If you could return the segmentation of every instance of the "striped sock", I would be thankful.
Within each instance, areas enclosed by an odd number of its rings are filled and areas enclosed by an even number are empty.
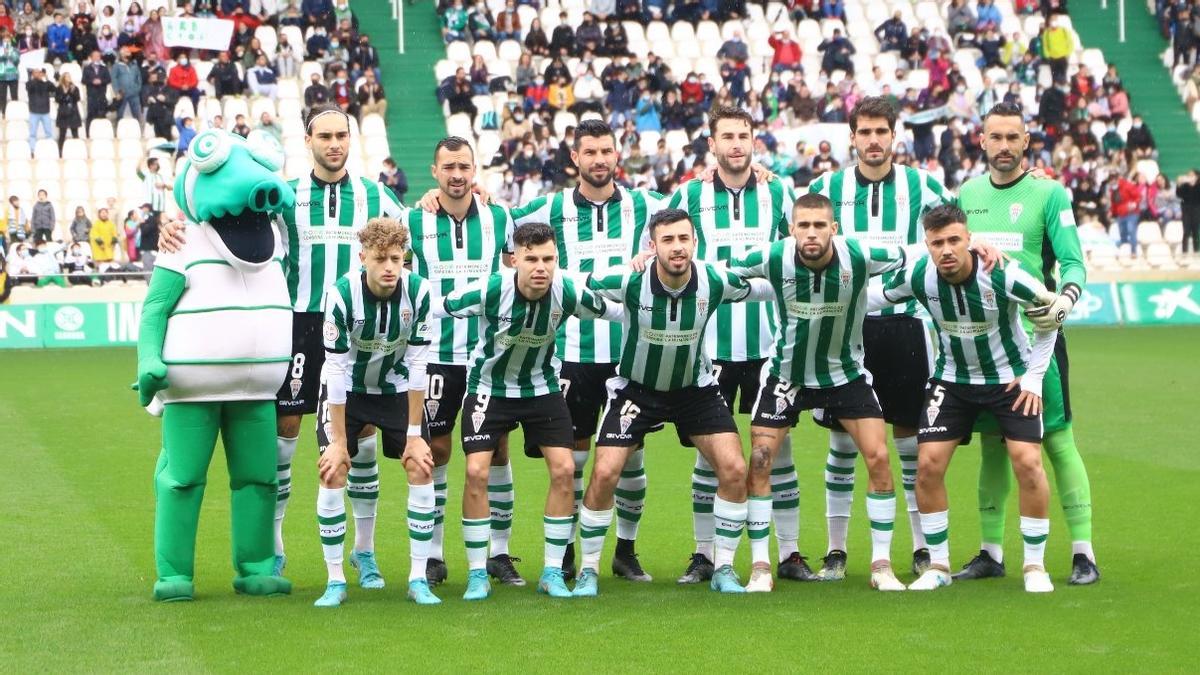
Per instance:
[[[275,555],[282,555],[284,551],[282,528],[291,489],[291,464],[297,447],[298,437],[293,438],[277,436],[277,474],[278,488],[274,519],[274,533]]]
[[[424,579],[426,575],[426,568],[434,525],[435,494],[432,484],[410,485],[407,506],[407,517],[410,547],[410,559],[411,563],[409,581]]]
[[[630,454],[623,468],[615,490],[615,503],[617,522],[617,538],[629,541],[636,540],[638,528],[645,502],[647,481],[644,469],[644,448],[639,448]]]
[[[444,520],[448,490],[447,477],[448,465],[434,466],[432,472],[435,501],[434,506],[434,527],[430,543],[429,558],[445,561],[443,542],[444,544]]]
[[[556,516],[544,515],[544,534],[545,544],[544,563],[545,567],[559,569],[561,568],[573,520],[572,516]]]
[[[867,496],[867,511],[870,522],[872,545],[872,562],[883,560],[890,560],[890,552],[894,529],[894,523],[896,507],[896,498],[894,492],[881,493],[869,492]]]
[[[601,511],[593,511],[583,506],[580,515],[580,531],[581,569],[589,569],[598,572],[605,536],[612,522],[613,516],[613,509]]]
[[[488,487],[488,495],[491,518],[490,529],[491,556],[507,555],[509,551],[509,542],[513,517],[514,497],[511,462],[501,466],[493,466],[489,468]]]
[[[711,561],[714,556],[714,502],[718,483],[715,472],[699,452],[697,452],[692,477],[692,501],[694,536],[697,553],[703,554]]]
[[[572,450],[572,456],[574,463],[574,499],[573,522],[572,530],[567,544],[574,544],[578,529],[584,491],[584,481],[583,479],[586,462],[588,458],[588,451]]]
[[[830,432],[830,446],[825,474],[828,534],[828,549],[846,551],[855,477],[855,463],[858,452],[851,436],[847,432]]]
[[[715,496],[713,508],[715,543],[715,552],[714,565],[719,568],[724,565],[732,565],[748,515],[748,502],[731,502]]]
[[[916,436],[894,439],[901,465],[903,492],[912,534],[912,547],[914,551],[927,547],[922,531],[922,522],[915,494],[915,486],[918,461],[918,440]]]
[[[1051,522],[1046,518],[1035,518],[1020,516],[1020,530],[1024,544],[1024,566],[1036,565],[1044,567],[1044,554]]]
[[[347,491],[355,522],[355,538],[354,551],[359,552],[374,552],[374,538],[379,490],[379,474],[376,451],[376,436],[358,439],[358,452],[352,460],[348,478]]]
[[[328,571],[328,581],[333,582],[337,581],[345,582],[343,567],[344,543],[347,526],[344,499],[345,488],[328,488],[321,486],[318,493],[317,509],[319,533],[322,545],[323,555]]]
[[[746,530],[750,543],[752,563],[769,563],[769,540],[771,516],[771,498],[767,496],[750,496],[748,501]]]
[[[487,551],[491,522],[490,518],[472,519],[462,518],[462,527],[468,565],[470,570],[481,570],[486,569]]]
[[[785,438],[780,450],[773,463],[770,474],[772,505],[772,518],[774,523],[780,561],[785,560],[792,554],[798,552],[799,524],[799,500],[798,479],[792,457],[790,435]]]
[[[942,511],[931,513],[921,513],[920,518],[923,537],[929,549],[931,564],[940,566],[948,570],[950,569],[949,543],[948,536],[948,511]]]

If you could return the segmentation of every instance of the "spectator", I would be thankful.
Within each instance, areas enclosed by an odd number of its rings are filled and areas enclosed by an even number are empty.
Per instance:
[[[94,261],[98,266],[114,262],[119,241],[116,224],[109,217],[109,208],[99,208],[97,220],[91,225],[89,239]]]
[[[748,45],[744,42],[742,30],[736,27],[732,32],[730,39],[725,41],[716,53],[717,59],[731,60],[738,64],[745,64],[749,59],[749,52]],[[770,46],[774,47],[775,36],[772,36],[769,41]],[[776,36],[785,32],[783,31],[777,31]]]
[[[4,115],[7,109],[8,100],[18,100],[18,89],[20,52],[9,28],[5,26],[0,28],[0,118]]]
[[[32,236],[32,230],[28,213],[21,207],[19,196],[11,195],[4,213],[5,219],[8,244],[24,241]]]
[[[140,3],[135,0],[131,2],[126,12],[126,21],[132,24],[135,31],[139,31],[147,20]]]
[[[112,5],[105,5],[100,10],[100,15],[97,20],[100,32],[103,33],[104,28],[108,27],[114,36],[120,31],[121,26],[121,22],[115,14],[115,7]]]
[[[469,12],[469,30],[471,35],[475,41],[493,41],[495,38],[495,22],[484,0],[477,0],[474,6]]]
[[[169,71],[167,85],[178,96],[187,96],[193,104],[193,110],[198,109],[199,105],[199,100],[202,94],[199,85],[198,75],[194,67],[190,63],[187,54],[180,54],[175,64]]]
[[[802,70],[800,65],[802,55],[800,45],[792,37],[790,32],[785,30],[778,30],[769,38],[768,43],[774,50],[771,67],[777,73],[786,70],[798,71]],[[744,64],[745,58],[740,62]]]
[[[1126,142],[1127,147],[1135,158],[1148,158],[1156,155],[1156,144],[1149,128],[1144,124],[1140,115],[1134,115],[1131,127],[1127,133]]]
[[[535,145],[531,142],[525,142],[522,147],[522,151],[514,160],[512,164],[512,168],[514,175],[518,180],[522,180],[529,176],[536,171],[540,174],[541,160],[535,153]]]
[[[537,73],[536,69],[533,66],[531,53],[527,51],[520,55],[515,71],[516,89],[517,93],[523,94],[525,90],[533,81]]]
[[[329,38],[326,33],[324,26],[317,26],[313,29],[313,33],[307,39],[305,47],[308,60],[323,61],[328,58],[331,44]],[[465,39],[465,36],[457,39]]]
[[[838,19],[845,23],[846,19],[844,4],[843,0],[820,0],[821,17],[828,19]]]
[[[581,23],[575,32],[575,40],[577,48],[580,54],[586,51],[590,51],[594,54],[600,53],[604,44],[603,34],[599,24],[591,13],[584,11]]]
[[[166,60],[170,58],[170,50],[165,46],[163,30],[159,10],[154,9],[149,12],[149,16],[139,30],[143,43],[145,52],[155,54],[158,59]]]
[[[1056,17],[1052,17],[1049,23],[1049,27],[1043,35],[1042,51],[1051,68],[1052,76],[1055,81],[1067,79],[1067,72],[1068,60],[1075,48],[1075,44],[1073,36],[1062,24],[1061,20]]]
[[[1151,211],[1162,227],[1170,222],[1180,220],[1182,215],[1181,210],[1181,201],[1177,194],[1176,187],[1172,186],[1166,175],[1160,173],[1154,179],[1152,195]]]
[[[89,30],[80,25],[76,25],[72,30],[72,34],[69,43],[69,49],[72,60],[77,63],[84,63],[93,51],[99,51],[99,44],[96,35]]]
[[[159,160],[155,157],[149,157],[137,171],[137,176],[142,181],[144,198],[146,199],[144,206],[149,215],[156,215],[167,208],[167,194],[172,188],[166,178],[161,175]]]
[[[885,21],[875,29],[874,34],[879,42],[881,52],[894,51],[901,51],[909,33],[908,29],[903,21],[901,12],[897,11],[891,18]]]
[[[75,210],[74,218],[69,226],[69,233],[72,242],[77,243],[81,242],[86,244],[90,241],[90,237],[92,226],[92,222],[87,218],[85,210],[83,206],[77,206]]]
[[[383,161],[383,169],[379,177],[379,181],[389,188],[399,201],[403,203],[409,188],[407,178],[403,170],[395,162],[390,156]]]
[[[380,64],[378,51],[370,42],[370,37],[365,32],[358,36],[357,46],[352,49],[351,55],[352,61],[357,62],[361,70],[374,72],[376,79],[380,79],[381,73],[379,69]]]
[[[265,55],[258,55],[255,66],[248,71],[246,77],[249,88],[252,95],[275,99],[278,88],[276,72],[271,68]]]
[[[628,35],[624,28],[619,22],[615,16],[608,17],[608,24],[604,31],[604,40],[603,51],[606,55],[611,56],[629,55],[628,42]]]
[[[496,16],[496,38],[498,41],[509,40],[520,40],[521,30],[521,24],[520,17],[516,10],[516,5],[515,0],[506,0],[504,9]]]
[[[1113,85],[1107,92],[1107,97],[1109,109],[1111,114],[1114,119],[1127,117],[1130,113],[1130,108],[1128,94],[1120,85]]]
[[[696,73],[689,73],[684,82],[680,88],[680,94],[681,102],[686,105],[694,103],[699,104],[703,102],[705,97],[699,78]]]
[[[571,77],[569,71],[562,57],[557,55],[552,58],[551,62],[546,68],[543,74],[547,83],[554,83],[560,76],[570,81]]]
[[[1053,86],[1043,91],[1040,99],[1038,117],[1042,125],[1051,131],[1055,130],[1065,122],[1067,99],[1069,88],[1065,82],[1058,82]]]
[[[540,19],[535,18],[531,22],[529,31],[526,35],[524,44],[528,54],[544,57],[550,55],[550,44],[541,24]]]
[[[244,87],[241,75],[236,65],[232,62],[228,51],[223,51],[218,54],[217,63],[213,64],[206,81],[213,85],[215,96],[219,99],[229,96],[240,96]]]
[[[129,211],[122,225],[124,249],[126,259],[131,263],[139,261],[138,240],[139,227],[141,220],[139,209]]]
[[[141,221],[138,227],[138,249],[143,268],[150,273],[153,269],[157,251],[162,213],[152,212]]]
[[[540,74],[534,77],[533,83],[526,88],[524,104],[526,109],[530,111],[538,110],[547,106],[549,98],[549,92],[548,88],[545,84],[545,76]]]
[[[346,114],[354,114],[355,100],[355,95],[348,80],[347,70],[343,68],[336,71],[335,76],[330,84],[331,100],[341,108]]]
[[[11,34],[15,28],[15,24],[10,12],[8,5],[0,3],[0,28],[4,28]]]
[[[128,48],[122,48],[117,63],[113,66],[111,79],[116,105],[116,117],[118,121],[122,118],[127,108],[133,117],[141,123],[142,109],[141,97],[142,93],[142,74],[140,68],[133,62]]]
[[[550,56],[569,56],[576,53],[576,35],[574,29],[569,22],[567,13],[564,11],[559,14],[559,25],[555,27],[551,35],[550,48]]]
[[[481,54],[476,54],[473,57],[468,74],[471,82],[472,90],[474,95],[487,95],[489,91],[490,77],[487,66]]]
[[[81,97],[78,87],[71,80],[69,72],[63,72],[59,79],[59,85],[55,92],[55,99],[57,106],[57,117],[56,121],[59,132],[58,145],[60,155],[68,130],[72,137],[78,139],[81,122],[78,105]]]
[[[977,21],[975,14],[965,0],[953,0],[948,8],[947,23],[948,32],[952,38],[956,38],[960,33],[969,33],[974,31]]]
[[[72,29],[61,12],[53,12],[53,22],[45,31],[47,51],[45,57],[45,61],[53,63],[66,62],[70,60],[70,42],[72,34]]]
[[[749,69],[744,66],[739,66],[731,61],[726,61],[720,68],[721,75],[724,83],[729,90],[730,95],[736,103],[741,104],[746,100],[749,77]]]
[[[246,139],[251,131],[251,130],[243,114],[237,114],[235,117],[235,122],[231,132]]]
[[[604,100],[606,93],[602,83],[595,73],[591,65],[581,68],[581,72],[575,83],[573,92],[575,100],[575,104],[571,110],[575,115],[579,116],[586,112],[593,112],[604,115]]]
[[[1180,201],[1181,217],[1184,232],[1180,252],[1185,253],[1191,252],[1194,256],[1200,249],[1200,169],[1193,169],[1177,179],[1176,193]]]
[[[370,114],[376,114],[386,118],[387,100],[382,85],[376,79],[374,70],[367,70],[364,74],[364,83],[359,87],[357,95],[360,119]]]
[[[101,61],[101,54],[97,49],[90,53],[88,63],[83,67],[82,76],[87,94],[87,114],[85,123],[88,127],[90,136],[90,127],[92,120],[105,118],[109,108],[109,101],[107,97],[108,85],[112,82],[108,67]]]
[[[295,48],[290,43],[286,33],[280,33],[275,52],[275,60],[274,65],[279,77],[285,79],[294,78],[298,74],[300,59],[296,52]]]
[[[283,139],[283,130],[280,124],[269,111],[263,111],[260,116],[256,129],[264,132],[271,136],[282,145]]]
[[[1112,199],[1113,207],[1113,213],[1118,222],[1121,244],[1129,244],[1133,254],[1137,254],[1137,227],[1143,210],[1148,210],[1147,187],[1144,177],[1138,175],[1136,169],[1132,169],[1127,176],[1123,176],[1118,179]]]
[[[1007,42],[1005,38],[995,27],[987,29],[978,44],[982,56],[977,60],[977,64],[981,69],[1005,67],[1002,51]]]
[[[460,67],[456,71],[454,79],[451,84],[451,91],[447,98],[450,114],[467,113],[473,123],[478,112],[477,108],[471,100],[472,94],[471,84],[464,69]]]
[[[974,28],[976,33],[982,33],[993,29],[998,30],[1002,20],[1002,16],[999,9],[995,5],[993,0],[978,0],[976,10],[977,20]]]
[[[22,3],[22,10],[14,17],[14,26],[11,32],[16,35],[23,34],[27,29],[36,31],[39,17],[36,12],[36,8],[32,1],[27,0]]]
[[[635,107],[635,121],[637,130],[640,134],[647,131],[662,132],[662,126],[660,115],[661,106],[651,95],[648,90],[644,90],[638,100]]]
[[[821,42],[817,50],[823,53],[821,70],[824,75],[831,75],[834,70],[843,70],[847,77],[854,77],[854,66],[850,57],[857,52],[854,47],[843,35],[840,29],[835,28],[832,37]]]
[[[560,75],[555,81],[550,84],[548,92],[548,104],[550,108],[556,112],[569,110],[575,103],[574,90],[572,85],[565,75]]]
[[[189,116],[174,119],[178,135],[176,146],[176,156],[177,158],[186,156],[190,144],[197,134],[194,124],[193,118]]]
[[[147,83],[143,90],[143,103],[146,108],[146,122],[153,126],[155,137],[170,139],[173,125],[172,110],[170,91],[162,82],[161,77],[157,71],[151,71],[148,76]]]
[[[30,223],[32,230],[32,237],[35,244],[53,240],[53,235],[57,225],[56,216],[53,204],[48,199],[48,194],[46,190],[40,188],[37,193],[37,199],[32,208]]]
[[[315,72],[311,74],[310,85],[306,88],[304,93],[305,109],[305,115],[308,109],[316,105],[329,102],[331,95],[328,88],[322,83],[320,74]]]

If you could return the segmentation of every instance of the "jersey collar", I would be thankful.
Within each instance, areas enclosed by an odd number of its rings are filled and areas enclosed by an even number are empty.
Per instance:
[[[818,269],[809,268],[804,262],[799,250],[793,245],[794,264],[798,269],[802,268],[812,274],[819,274],[823,273],[829,269],[839,267],[839,262],[840,258],[838,250],[837,240],[836,238],[831,241],[832,256],[825,267]]]
[[[364,269],[360,275],[363,297],[378,302],[385,302],[398,300],[403,294],[403,287],[406,276],[403,270],[398,276],[397,284],[393,292],[389,296],[382,298],[378,297],[371,291],[367,282],[367,274]]]
[[[732,190],[736,192],[740,190],[729,188],[725,185],[721,179],[718,173],[714,172],[713,177],[713,182],[714,190],[718,191],[725,190]],[[751,170],[749,178],[747,182],[743,188],[740,189],[743,191],[752,191],[756,188],[757,182],[756,176],[753,170]]]
[[[467,212],[463,219],[460,220],[455,218],[445,210],[443,206],[439,203],[437,214],[440,215],[444,215],[453,220],[460,222],[465,222],[473,217],[477,217],[479,213],[478,198],[473,195]]]
[[[896,168],[893,162],[887,174],[878,181],[873,181],[865,177],[860,170],[859,166],[855,164],[854,173],[858,185],[862,187],[866,187],[873,184],[884,183],[890,183],[894,182],[896,174]]]
[[[663,297],[672,297],[672,294],[667,291],[658,276],[656,266],[651,266],[648,271],[650,274],[650,283],[652,295]],[[691,277],[679,297],[693,295],[695,295],[698,289],[698,269],[695,261],[691,261]]]
[[[1030,171],[1025,171],[1015,180],[1009,183],[1002,185],[996,184],[989,174],[988,180],[990,185],[995,189],[1002,190],[1012,188],[1020,183],[1029,175]]]
[[[595,204],[583,196],[580,189],[576,187],[573,192],[572,197],[575,206],[579,208],[586,208],[595,206]],[[622,198],[622,191],[619,185],[614,185],[614,191],[612,196],[605,202],[601,205],[607,205],[613,203],[621,202]]]
[[[316,177],[314,172],[310,172],[310,177],[316,187],[323,189],[331,185],[343,186],[349,183],[350,179],[350,174],[348,171],[343,174],[342,178],[332,183],[324,181]]]

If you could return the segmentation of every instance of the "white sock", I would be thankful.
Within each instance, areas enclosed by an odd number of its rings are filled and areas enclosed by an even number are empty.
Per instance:
[[[783,561],[798,551],[799,525],[799,499],[798,480],[792,456],[790,435],[785,437],[779,452],[772,465],[770,476],[772,502],[772,516],[778,548],[779,561]]]
[[[1044,554],[1051,522],[1046,518],[1032,518],[1021,515],[1020,522],[1020,529],[1024,545],[1024,566],[1036,565],[1044,567]]]
[[[692,478],[692,498],[694,537],[696,545],[696,552],[704,555],[711,561],[714,557],[714,502],[718,483],[715,472],[699,452],[697,452]]]
[[[544,538],[545,542],[544,561],[544,566],[548,568],[561,569],[568,537],[572,526],[572,516],[556,516],[544,515]]]
[[[748,500],[746,528],[747,535],[750,542],[751,554],[753,563],[769,563],[769,543],[771,508],[771,498],[767,496],[751,496]]]
[[[985,543],[981,543],[981,550],[988,553],[998,564],[1003,562],[1003,549],[1001,544],[997,544],[984,542]]]
[[[513,516],[514,495],[511,462],[501,466],[493,466],[489,467],[488,488],[489,509],[491,514],[490,529],[491,556],[509,554],[509,542]]]
[[[942,511],[931,513],[919,513],[924,538],[929,548],[931,564],[942,566],[948,570],[950,566],[948,528],[948,511]]]
[[[375,436],[357,439],[358,450],[356,456],[352,459],[348,477],[347,492],[355,521],[355,540],[354,551],[359,552],[373,552],[379,489],[379,473],[377,461],[377,442]]]
[[[284,546],[282,528],[291,489],[291,464],[297,447],[298,437],[292,438],[277,436],[277,470],[278,489],[274,520],[274,533],[275,555],[284,555]]]
[[[447,478],[448,465],[434,466],[432,473],[435,499],[434,508],[434,527],[430,543],[429,558],[445,561],[443,546],[444,538],[444,520],[448,489]]]
[[[571,533],[568,541],[568,545],[574,544],[577,534],[584,491],[584,474],[585,466],[589,453],[588,451],[573,450],[572,455],[574,466],[574,499],[573,522]]]
[[[430,545],[433,529],[435,496],[432,483],[421,485],[410,485],[407,504],[407,520],[409,532],[410,554],[411,563],[409,581],[425,578]]]
[[[866,501],[867,511],[870,522],[872,545],[872,562],[883,560],[890,560],[890,552],[893,535],[896,505],[896,498],[894,492],[883,494],[869,492]]]
[[[1072,541],[1072,554],[1082,554],[1095,564],[1095,559],[1092,544],[1090,541]]]
[[[343,567],[344,543],[346,531],[346,515],[344,499],[345,488],[332,488],[320,487],[318,492],[317,509],[319,532],[322,544],[323,555],[328,571],[328,581],[333,582],[345,582]]]
[[[613,509],[602,511],[592,511],[584,506],[581,511],[580,518],[580,533],[581,569],[590,569],[598,573],[602,549],[604,545],[605,537],[613,518]]]
[[[748,502],[730,502],[715,495],[713,511],[715,530],[715,556],[713,560],[715,567],[719,568],[724,565],[732,565],[748,515]]]
[[[848,432],[830,432],[830,447],[825,474],[826,488],[826,511],[828,530],[828,551],[837,550],[846,551],[849,525],[853,495],[855,462],[858,455],[857,448]]]
[[[462,529],[469,570],[486,569],[487,555],[491,518],[472,519],[462,518]]]
[[[903,494],[912,532],[912,547],[914,551],[927,547],[922,531],[922,522],[915,494],[915,484],[918,461],[918,441],[917,436],[894,439],[901,465]]]
[[[639,448],[630,454],[623,468],[615,490],[615,506],[617,521],[617,538],[625,540],[636,540],[639,525],[645,502],[647,481],[644,469],[644,448]]]

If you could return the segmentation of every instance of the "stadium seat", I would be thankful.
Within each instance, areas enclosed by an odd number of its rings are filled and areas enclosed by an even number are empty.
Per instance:
[[[1088,267],[1107,270],[1117,268],[1119,264],[1117,257],[1117,249],[1114,247],[1097,247],[1088,252]]]
[[[561,138],[565,133],[567,126],[578,126],[578,118],[571,112],[561,111],[555,114],[553,121],[553,126],[555,134]]]
[[[383,118],[379,115],[374,113],[364,117],[361,129],[364,137],[382,137],[386,138],[386,130]]]
[[[1154,181],[1160,173],[1158,163],[1152,159],[1142,159],[1137,162],[1136,167],[1138,173],[1143,176],[1149,181]]]
[[[447,45],[446,51],[448,59],[456,62],[465,67],[471,60],[472,53],[470,47],[465,42],[457,41]]]
[[[278,43],[278,37],[275,28],[269,25],[263,24],[258,26],[255,30],[254,36],[259,39],[262,50],[268,54],[274,54]]]
[[[1163,230],[1157,221],[1143,221],[1138,224],[1137,233],[1137,239],[1139,246],[1144,247],[1151,244],[1163,242]]]
[[[61,172],[64,180],[86,180],[92,175],[90,161],[85,157],[75,157],[62,160],[61,167]],[[84,147],[82,141],[79,141],[79,146]],[[66,149],[64,146],[64,155]],[[97,177],[101,177],[98,173]]]
[[[303,61],[299,68],[301,85],[307,87],[311,79],[312,75],[316,74],[320,77],[324,77],[323,69],[319,63],[312,61]]]
[[[1182,221],[1174,220],[1167,222],[1163,229],[1163,240],[1170,246],[1173,253],[1177,253],[1181,250],[1184,232]]]
[[[61,168],[57,159],[39,159],[34,161],[34,168],[33,175],[35,182],[40,185],[49,182],[56,182],[61,180]]]
[[[142,126],[137,120],[130,118],[121,119],[117,124],[116,135],[118,139],[138,139],[142,138]],[[107,124],[107,119],[103,121]],[[98,122],[102,120],[94,120]]]
[[[29,124],[27,120],[21,119],[6,119],[4,127],[4,136],[6,139],[17,140],[27,139],[29,134]]]
[[[255,125],[261,118],[262,113],[267,112],[273,117],[277,115],[275,100],[264,97],[256,97],[251,103],[248,117]]]
[[[88,143],[88,155],[91,159],[112,160],[116,158],[115,143],[112,139],[97,139],[93,138]]]
[[[1179,268],[1169,245],[1162,241],[1150,244],[1145,249],[1145,257],[1147,264],[1154,268],[1164,270],[1173,270]]]
[[[5,110],[4,118],[9,121],[16,120],[21,120],[28,121],[29,115],[27,102],[23,99],[11,100],[9,101]],[[23,94],[24,89],[23,86],[21,89]]]
[[[42,138],[38,140],[35,146],[33,155],[34,159],[59,159],[59,154],[56,140]]]

